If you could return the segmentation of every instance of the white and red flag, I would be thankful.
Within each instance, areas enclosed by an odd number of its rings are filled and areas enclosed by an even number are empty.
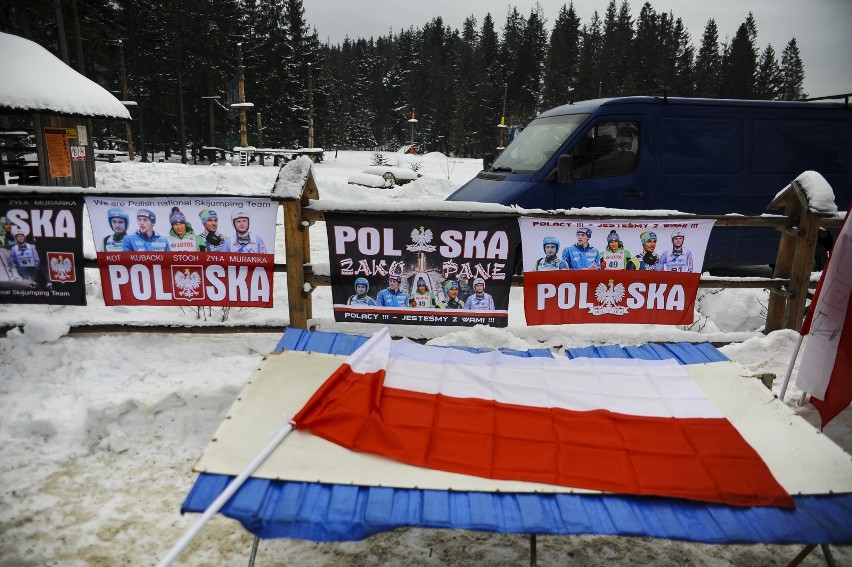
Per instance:
[[[387,457],[412,465],[496,479],[521,480],[620,493],[681,498],[740,506],[763,505],[793,507],[793,500],[772,475],[765,463],[688,374],[675,361],[646,361],[631,359],[579,359],[521,358],[494,352],[482,354],[422,345],[406,340],[392,341],[385,328],[353,354],[315,393],[293,420],[294,426],[350,449]]]
[[[814,297],[810,305],[800,332],[808,338],[800,361],[796,384],[801,390],[810,394],[810,402],[820,411],[822,428],[852,402],[852,303],[849,298],[852,293],[852,225],[849,221],[851,205],[840,233],[832,249],[831,257],[823,272]]]

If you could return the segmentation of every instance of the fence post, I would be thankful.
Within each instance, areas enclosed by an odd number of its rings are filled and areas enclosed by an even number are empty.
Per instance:
[[[799,182],[795,180],[766,207],[771,210],[783,209],[791,224],[783,230],[773,277],[790,280],[787,290],[771,291],[764,334],[783,328],[799,331],[803,320],[821,218],[829,215],[810,210],[806,196]]]
[[[310,168],[298,198],[289,198],[282,200],[284,216],[284,230],[286,251],[288,303],[289,307],[290,326],[296,328],[307,329],[307,322],[312,316],[312,304],[310,292],[305,290],[306,274],[305,264],[309,264],[311,259],[309,229],[311,223],[302,219],[302,208],[308,205],[310,199],[319,199],[319,194]]]

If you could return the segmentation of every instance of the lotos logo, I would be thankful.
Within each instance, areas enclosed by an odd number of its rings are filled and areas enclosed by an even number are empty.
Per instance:
[[[76,274],[74,257],[74,253],[62,252],[47,252],[47,260],[49,268],[49,278],[51,282],[67,283],[76,282]]]
[[[203,278],[203,267],[198,265],[193,266],[181,265],[175,265],[171,267],[173,286],[173,295],[175,299],[183,299],[189,301],[205,299],[204,283]]]

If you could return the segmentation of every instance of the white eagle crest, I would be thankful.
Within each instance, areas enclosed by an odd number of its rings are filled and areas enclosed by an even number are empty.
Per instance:
[[[620,302],[621,302],[625,295],[625,286],[621,283],[614,286],[614,281],[610,278],[608,288],[604,283],[599,283],[595,291],[595,296],[598,302],[606,306],[614,306]]]
[[[61,255],[50,260],[50,267],[56,279],[61,280],[66,280],[70,278],[71,271],[73,267],[71,260],[67,257],[63,257]]]
[[[436,246],[428,244],[430,243],[433,237],[432,229],[426,229],[423,226],[413,229],[411,233],[411,238],[414,244],[406,246],[407,250],[419,252],[432,252],[436,250]]]
[[[192,272],[188,269],[186,269],[182,272],[177,272],[174,277],[174,281],[175,285],[185,297],[193,297],[199,294],[199,290],[201,283],[201,279],[198,272]]]

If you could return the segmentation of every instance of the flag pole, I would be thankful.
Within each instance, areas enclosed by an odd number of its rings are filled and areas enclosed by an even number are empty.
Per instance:
[[[789,363],[783,383],[780,392],[779,398],[783,402],[788,384],[791,376],[794,365],[805,335],[799,334],[791,359]]]
[[[296,422],[290,421],[286,426],[282,428],[251,462],[240,475],[233,479],[224,490],[208,507],[196,523],[183,536],[159,563],[157,567],[168,567],[180,554],[198,534],[210,520],[218,512],[246,481],[257,468],[263,463],[294,428]]]

